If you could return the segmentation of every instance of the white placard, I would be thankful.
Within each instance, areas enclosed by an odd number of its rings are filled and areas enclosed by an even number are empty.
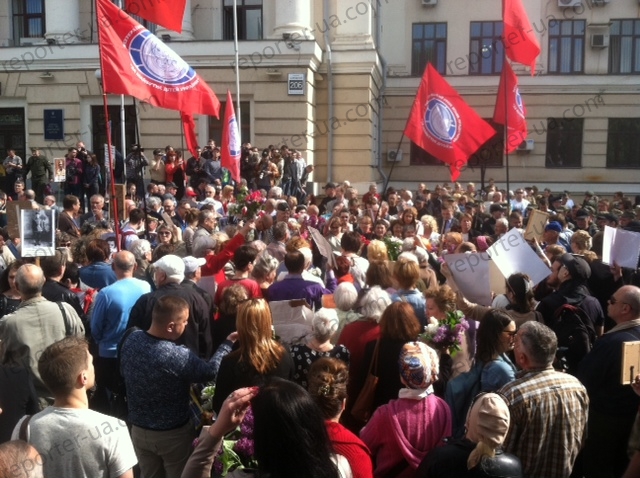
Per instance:
[[[505,278],[515,273],[524,273],[528,275],[535,285],[542,281],[552,273],[547,266],[532,249],[526,241],[521,232],[514,228],[509,231],[491,246],[487,252]]]
[[[603,241],[603,263],[610,265],[614,263],[622,267],[636,269],[638,264],[638,260],[640,255],[640,233],[605,226]]]
[[[454,281],[465,298],[471,302],[487,306],[491,305],[491,290],[489,272],[491,258],[485,252],[477,253],[448,254],[443,257],[452,274]]]
[[[289,73],[288,76],[288,95],[304,95],[305,85],[305,74]]]

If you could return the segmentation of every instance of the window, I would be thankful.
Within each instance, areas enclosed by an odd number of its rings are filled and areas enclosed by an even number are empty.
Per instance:
[[[446,75],[446,55],[447,23],[417,23],[412,25],[412,76],[422,76],[427,64],[431,63],[441,75]]]
[[[640,20],[612,20],[610,30],[609,63],[609,73],[616,74],[640,74]]]
[[[500,21],[488,21],[484,22],[471,22],[470,30],[469,75],[487,75],[500,74],[502,70],[504,52],[503,45],[501,38],[503,31],[503,23]]]
[[[564,74],[582,73],[584,69],[585,20],[550,20],[549,25],[549,73]]]
[[[610,118],[608,125],[607,150],[607,168],[640,168],[640,157],[637,155],[640,150],[640,118]]]
[[[493,126],[497,133],[489,140],[479,148],[477,152],[470,157],[467,164],[471,168],[480,168],[484,167],[495,168],[502,167],[503,163],[504,137],[504,126],[496,123],[489,119],[484,119]],[[412,142],[411,146],[410,165],[446,166],[448,169],[447,165]]]
[[[10,149],[14,149],[17,155],[21,157],[23,160],[27,160],[25,138],[25,110],[22,108],[0,108],[0,151],[5,153]]]
[[[226,102],[221,102],[220,115],[220,119],[210,116],[209,119],[209,137],[200,141],[204,145],[208,139],[213,139],[218,147],[220,146],[222,138],[222,130],[224,114],[226,103]],[[251,124],[250,117],[251,119],[250,110],[250,102],[246,101],[247,102],[240,101],[241,113],[241,126],[240,137],[242,143],[250,141],[251,136],[251,132],[250,128]],[[234,108],[237,106],[234,100]]]
[[[238,36],[238,40],[261,40],[263,37],[262,24],[262,0],[237,0]],[[224,0],[224,40],[234,40],[234,25],[233,0]]]
[[[14,45],[20,45],[20,38],[43,38],[45,33],[45,15],[44,0],[13,0],[13,29]]]
[[[546,159],[545,166],[549,168],[577,168],[581,167],[583,129],[584,120],[577,118],[570,119],[548,118],[547,123]]]

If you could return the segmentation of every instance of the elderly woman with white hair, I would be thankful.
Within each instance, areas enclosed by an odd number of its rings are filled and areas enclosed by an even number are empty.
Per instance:
[[[259,254],[254,262],[253,270],[251,272],[251,276],[259,285],[263,295],[261,295],[268,301],[267,289],[275,281],[277,270],[279,264],[278,260],[272,257],[268,252],[264,251],[260,254]],[[260,241],[252,241],[252,247],[255,242],[262,242]]]
[[[363,374],[363,368],[365,364],[365,345],[380,338],[380,328],[379,323],[384,311],[392,302],[388,292],[376,285],[367,290],[361,298],[357,306],[360,315],[359,319],[346,325],[340,334],[337,342],[344,345],[350,352],[349,374],[351,378],[348,383],[347,390],[347,413],[343,414],[341,420],[347,428],[355,432],[360,428],[361,424],[355,421],[348,412],[357,396],[357,392],[361,387],[360,380]]]
[[[332,338],[332,343],[337,343],[337,340],[343,329],[346,325],[360,319],[360,314],[354,310],[359,298],[357,289],[355,287],[351,282],[344,282],[339,284],[333,294],[333,299],[338,317],[339,323],[336,331]]]
[[[304,388],[306,389],[308,384],[307,379],[308,372],[312,364],[321,357],[331,357],[342,360],[348,365],[350,358],[349,350],[344,345],[335,345],[331,344],[330,339],[335,333],[338,327],[338,316],[334,309],[322,308],[315,312],[312,324],[312,333],[305,344],[293,345],[290,351],[294,364],[294,380]]]
[[[133,242],[130,247],[130,251],[134,256],[137,266],[134,272],[134,277],[141,280],[153,282],[152,276],[147,273],[152,257],[152,248],[150,242],[145,239],[140,239]]]

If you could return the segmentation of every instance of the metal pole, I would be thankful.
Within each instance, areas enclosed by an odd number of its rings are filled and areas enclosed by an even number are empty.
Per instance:
[[[126,144],[126,139],[125,106],[125,96],[120,94],[120,118],[121,140],[121,153],[125,158],[127,153]],[[118,4],[119,8],[124,9],[123,0],[118,0]],[[126,160],[124,163],[124,168],[123,173],[125,179],[126,177]]]
[[[234,26],[234,38],[235,60],[236,88],[236,119],[238,127],[238,131],[240,138],[240,144],[242,144],[241,110],[240,101],[240,84],[239,61],[238,31],[237,6],[237,0],[233,0]]]

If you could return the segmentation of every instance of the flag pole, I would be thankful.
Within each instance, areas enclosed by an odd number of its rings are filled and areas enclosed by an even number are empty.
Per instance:
[[[121,94],[120,97],[120,120],[121,142],[121,153],[126,156],[126,129],[125,106],[125,95]],[[123,0],[118,0],[118,7],[124,10]],[[126,179],[126,162],[124,162],[123,174]]]
[[[237,7],[237,0],[233,0],[234,24],[234,38],[235,60],[236,88],[236,120],[238,127],[238,133],[242,145],[241,130],[242,132],[241,123],[240,89],[239,55],[238,32]]]
[[[506,162],[506,184],[507,206],[507,210],[510,214],[511,210],[511,199],[509,198],[510,184],[509,152],[508,143],[508,122],[509,124],[508,115],[509,111],[508,106],[508,93],[507,88],[503,88],[504,92],[504,101],[505,115],[504,122],[505,120],[503,137],[504,139],[504,147]],[[504,65],[507,61],[506,54],[506,50],[502,49],[504,50],[503,57],[503,68],[504,70]]]
[[[109,164],[111,183],[111,198],[110,202],[113,208],[114,230],[116,238],[116,247],[119,252],[121,248],[120,237],[120,228],[118,214],[118,204],[115,185],[114,166],[114,156],[112,152],[111,127],[109,117],[107,93],[104,84],[105,79],[103,75],[102,80],[102,89],[103,103],[107,133],[107,153],[109,157]],[[105,72],[102,51],[102,46],[99,33],[101,28],[100,23],[100,17],[97,22],[99,55],[100,68],[102,72]],[[97,0],[96,1],[96,13],[98,11]],[[123,150],[123,154],[127,153]]]
[[[391,167],[388,175],[385,182],[383,190],[383,194],[386,198],[386,193],[388,185],[390,181],[395,165],[398,161],[396,161],[398,160],[394,161]],[[396,155],[399,150],[402,142],[404,138],[404,129],[401,136],[401,137],[396,148]],[[405,128],[406,130],[406,126],[405,124]]]

